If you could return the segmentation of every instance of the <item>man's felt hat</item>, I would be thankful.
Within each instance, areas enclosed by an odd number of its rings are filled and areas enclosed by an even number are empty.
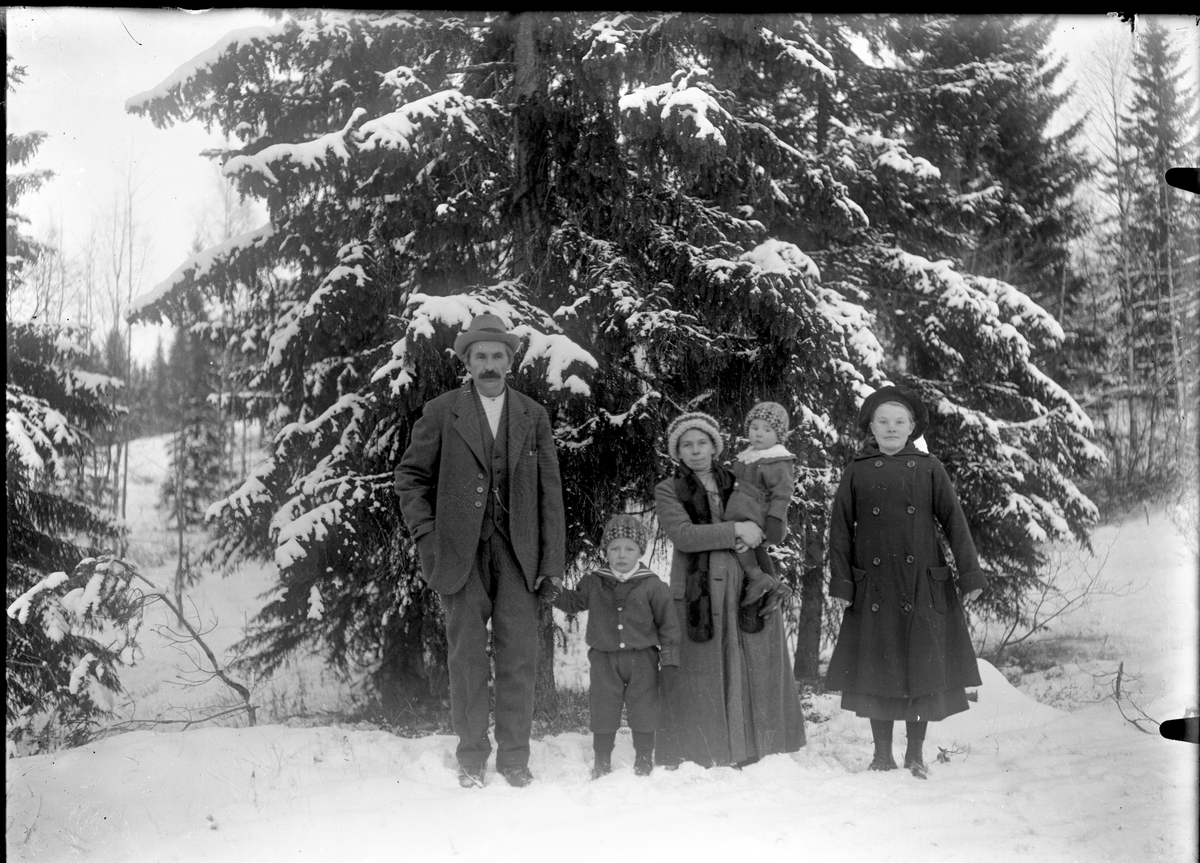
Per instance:
[[[509,332],[507,327],[498,316],[488,313],[477,315],[472,321],[467,329],[456,337],[453,347],[456,354],[465,361],[467,350],[471,344],[482,341],[494,341],[504,343],[515,353],[520,345],[520,338]]]
[[[923,435],[928,426],[929,419],[928,410],[914,391],[906,387],[898,386],[887,386],[877,390],[867,397],[862,406],[858,418],[858,427],[863,434],[870,434],[870,425],[875,411],[880,405],[890,402],[902,404],[908,408],[913,418],[914,430],[909,441],[914,441]]]

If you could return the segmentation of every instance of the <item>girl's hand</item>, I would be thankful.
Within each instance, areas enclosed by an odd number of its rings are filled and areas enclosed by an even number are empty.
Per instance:
[[[979,597],[982,592],[982,588],[970,591],[964,595],[964,600],[967,602],[972,602]]]
[[[763,530],[751,521],[740,521],[735,523],[735,533],[736,541],[741,541],[749,548],[755,548],[761,543],[764,537]]]
[[[739,554],[741,554],[749,550],[749,546],[741,539],[737,538],[734,545],[734,551]]]

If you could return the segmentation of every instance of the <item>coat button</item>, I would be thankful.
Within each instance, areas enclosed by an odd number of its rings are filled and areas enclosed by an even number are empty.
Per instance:
[[[873,515],[879,515],[880,513],[880,508],[878,507],[874,507],[872,511]]]
[[[881,460],[877,460],[874,464],[874,466],[878,468],[883,466],[883,462]]]
[[[915,467],[915,461],[909,460],[907,463],[907,467],[911,468]]]
[[[873,564],[877,566],[880,564],[880,558],[877,557],[873,559]]]
[[[618,624],[617,626],[618,630],[623,630],[623,624]]]
[[[911,603],[905,602],[902,607],[905,614],[911,611],[912,607]]]
[[[482,507],[482,503],[479,501],[475,501],[474,503],[475,507],[479,508]]]
[[[484,491],[483,487],[481,486],[479,487],[477,487],[477,493],[483,493]]]
[[[911,514],[915,513],[915,507],[913,506],[909,506],[907,507],[907,511],[910,515]]]
[[[479,480],[485,479],[485,476],[481,473],[477,475]]]
[[[905,559],[907,563],[911,564],[912,563],[914,562],[914,558],[912,555],[908,555]]]
[[[871,610],[874,612],[878,612],[879,610],[879,604],[874,602],[871,606]]]
[[[619,646],[621,648],[625,648],[625,643],[620,643]]]

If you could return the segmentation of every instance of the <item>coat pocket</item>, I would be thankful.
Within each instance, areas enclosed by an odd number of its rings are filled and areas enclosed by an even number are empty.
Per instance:
[[[436,564],[436,548],[435,531],[430,531],[418,538],[416,542],[423,580],[427,583],[432,575]]]
[[[854,595],[852,607],[855,612],[862,612],[866,604],[867,592],[867,571],[852,567],[852,573],[854,581]]]
[[[945,614],[947,610],[947,591],[950,586],[951,567],[946,566],[929,568],[929,581],[934,609],[939,613]]]

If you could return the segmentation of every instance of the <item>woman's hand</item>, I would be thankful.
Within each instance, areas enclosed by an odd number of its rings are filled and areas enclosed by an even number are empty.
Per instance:
[[[982,588],[978,588],[968,592],[964,596],[964,600],[967,602],[972,602],[979,597],[982,592]]]
[[[735,550],[737,550],[736,543],[739,542],[744,543],[747,549],[757,547],[762,541],[764,537],[764,532],[759,526],[749,521],[740,521],[734,523],[735,531]]]
[[[851,600],[840,597],[833,597],[834,602],[843,609],[851,604]]]

